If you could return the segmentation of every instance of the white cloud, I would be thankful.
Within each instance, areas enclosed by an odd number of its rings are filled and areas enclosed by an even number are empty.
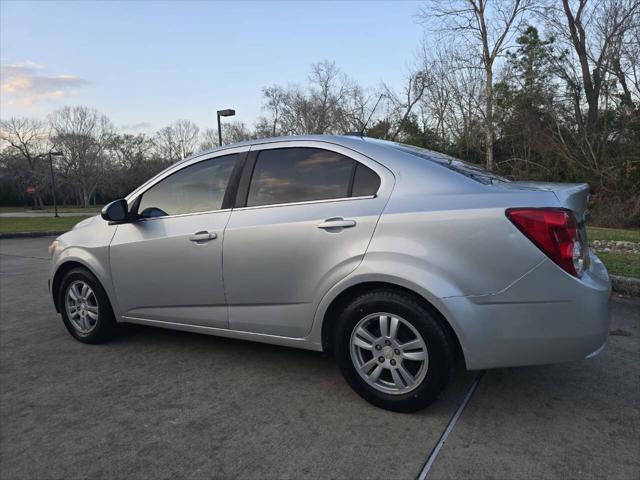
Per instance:
[[[43,73],[45,66],[28,61],[20,63],[0,66],[2,100],[5,101],[5,96],[9,106],[25,109],[29,109],[41,101],[64,99],[74,94],[77,89],[87,85],[88,81],[73,75],[47,75]]]
[[[127,124],[121,125],[120,128],[123,132],[135,134],[138,133],[148,133],[152,127],[151,123],[147,122],[139,122],[141,123]]]

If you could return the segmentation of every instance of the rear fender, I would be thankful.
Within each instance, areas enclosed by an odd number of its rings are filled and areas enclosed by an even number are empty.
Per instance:
[[[455,320],[449,313],[447,306],[432,290],[425,287],[425,282],[418,281],[405,271],[401,273],[392,271],[393,261],[389,266],[387,273],[374,272],[363,264],[357,270],[337,284],[326,293],[317,307],[311,332],[307,339],[311,343],[322,346],[322,329],[326,314],[333,301],[343,292],[350,288],[361,284],[374,282],[399,286],[411,291],[423,298],[428,302],[443,316],[458,338],[464,352],[465,339],[464,333]],[[453,286],[445,285],[442,279],[431,276],[432,284],[437,287],[450,292],[454,291]],[[395,268],[404,268],[396,263],[395,263]]]

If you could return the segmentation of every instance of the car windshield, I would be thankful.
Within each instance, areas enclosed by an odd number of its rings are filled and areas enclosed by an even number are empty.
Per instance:
[[[439,152],[409,145],[393,142],[385,142],[394,148],[432,162],[436,163],[466,176],[484,184],[491,184],[501,182],[509,182],[508,179],[487,171],[478,165],[471,164]]]

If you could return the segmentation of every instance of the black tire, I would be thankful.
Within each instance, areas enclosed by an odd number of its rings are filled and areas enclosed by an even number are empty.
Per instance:
[[[347,382],[360,396],[372,404],[387,410],[406,413],[420,410],[430,405],[444,388],[454,373],[455,363],[455,349],[451,339],[433,311],[419,299],[404,292],[384,289],[367,292],[357,297],[346,306],[337,320],[334,332],[334,349],[337,362]],[[428,354],[428,365],[424,379],[412,390],[406,393],[386,393],[375,388],[364,380],[357,371],[351,356],[351,335],[358,322],[367,316],[379,312],[384,312],[401,317],[418,331],[426,343]]]
[[[116,321],[107,295],[100,283],[94,275],[86,269],[82,268],[74,268],[65,274],[60,284],[59,292],[57,292],[58,304],[64,324],[71,335],[78,341],[89,344],[97,344],[105,342],[109,340],[114,336],[116,329]],[[65,298],[67,291],[72,284],[78,281],[85,282],[92,289],[96,299],[98,308],[97,320],[91,330],[87,333],[82,333],[75,328],[70,319],[66,307]]]

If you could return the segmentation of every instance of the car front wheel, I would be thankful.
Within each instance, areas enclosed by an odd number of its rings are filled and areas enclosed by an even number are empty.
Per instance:
[[[69,271],[62,280],[58,295],[58,303],[65,326],[72,336],[83,343],[101,343],[110,339],[115,331],[116,324],[109,300],[103,288],[93,274],[82,268],[76,268]]]
[[[454,350],[449,337],[432,310],[410,294],[389,290],[376,290],[359,296],[347,305],[338,319],[334,342],[337,361],[346,380],[357,393],[371,403],[385,409],[401,412],[412,412],[423,408],[432,403],[451,377],[454,367]]]

